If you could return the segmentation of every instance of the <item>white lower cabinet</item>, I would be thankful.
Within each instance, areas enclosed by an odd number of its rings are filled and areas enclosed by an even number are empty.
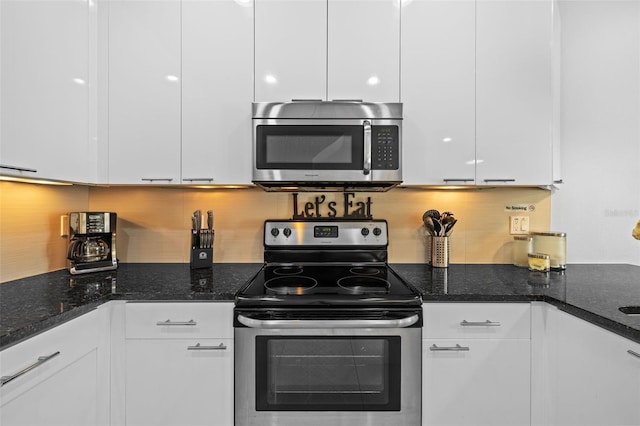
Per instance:
[[[573,425],[640,425],[640,344],[631,341],[552,307],[548,307],[548,314],[546,318],[546,348],[549,368],[544,382],[548,387],[544,390],[548,397],[546,401],[546,410],[548,417],[544,423],[568,426]]]
[[[126,425],[190,425],[209,425],[228,426],[233,424],[233,303],[128,303],[125,310],[124,377],[124,413]]]
[[[109,310],[105,306],[0,352],[0,364],[3,381],[11,377],[15,378],[3,384],[0,390],[0,422],[3,426],[20,425],[59,425],[70,426],[109,425]]]
[[[528,303],[436,303],[423,305],[424,315],[423,344],[423,388],[422,425],[511,425],[530,425],[530,371],[530,307]]]

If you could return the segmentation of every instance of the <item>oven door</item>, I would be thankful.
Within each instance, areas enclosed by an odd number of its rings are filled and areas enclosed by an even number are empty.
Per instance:
[[[240,316],[239,322],[249,325],[235,328],[235,425],[241,425],[385,425],[398,424],[419,426],[421,419],[421,328],[413,326],[418,323],[417,314],[398,320],[363,320],[329,321],[325,320],[263,321]]]

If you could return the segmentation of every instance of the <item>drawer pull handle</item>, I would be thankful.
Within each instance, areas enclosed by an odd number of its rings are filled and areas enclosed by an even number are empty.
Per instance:
[[[12,375],[4,376],[0,377],[0,386],[4,386],[6,384],[36,368],[60,354],[60,351],[56,351],[56,352],[48,356],[42,356],[38,357],[37,361],[20,371]]]
[[[203,346],[199,343],[198,343],[194,346],[189,346],[188,345],[187,350],[226,350],[227,346],[222,343],[221,343],[217,346]]]
[[[628,352],[626,353],[628,353],[633,356],[640,359],[640,353],[638,353],[630,349],[626,351]]]
[[[167,321],[158,321],[156,325],[159,326],[193,326],[197,325],[197,322],[192,319],[188,321],[172,321],[169,319],[165,320]]]
[[[454,346],[448,347],[440,347],[434,344],[430,347],[430,351],[468,351],[471,349],[468,347],[464,347],[458,344]]]
[[[462,326],[478,327],[479,326],[501,326],[501,323],[499,322],[487,320],[483,322],[469,322],[465,320],[464,320],[459,324]]]
[[[173,178],[142,178],[140,179],[144,182],[149,182],[151,183],[161,181],[172,182],[173,180]]]

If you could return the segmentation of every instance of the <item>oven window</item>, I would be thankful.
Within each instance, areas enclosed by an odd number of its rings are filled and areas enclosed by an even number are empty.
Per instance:
[[[282,336],[256,336],[256,410],[261,411],[399,411],[401,398],[400,391],[400,378],[401,340],[399,336],[377,336],[373,337],[359,336],[333,336],[329,337],[307,336],[286,337]]]
[[[256,168],[263,169],[319,170],[361,170],[364,159],[363,130],[362,126],[330,125],[261,125],[256,128]]]

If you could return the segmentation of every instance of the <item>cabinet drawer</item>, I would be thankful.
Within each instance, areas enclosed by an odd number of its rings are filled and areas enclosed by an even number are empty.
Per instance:
[[[424,319],[423,338],[447,339],[456,338],[472,339],[477,338],[499,338],[530,339],[530,303],[424,303],[423,307]]]
[[[126,303],[126,338],[185,338],[198,337],[233,338],[233,303],[217,302],[190,302],[186,303]]]
[[[3,385],[0,394],[0,399],[4,404],[27,390],[48,379],[87,355],[94,353],[101,343],[108,330],[107,314],[105,309],[97,309],[42,333],[27,340],[0,352],[0,362],[2,379],[12,379]]]

